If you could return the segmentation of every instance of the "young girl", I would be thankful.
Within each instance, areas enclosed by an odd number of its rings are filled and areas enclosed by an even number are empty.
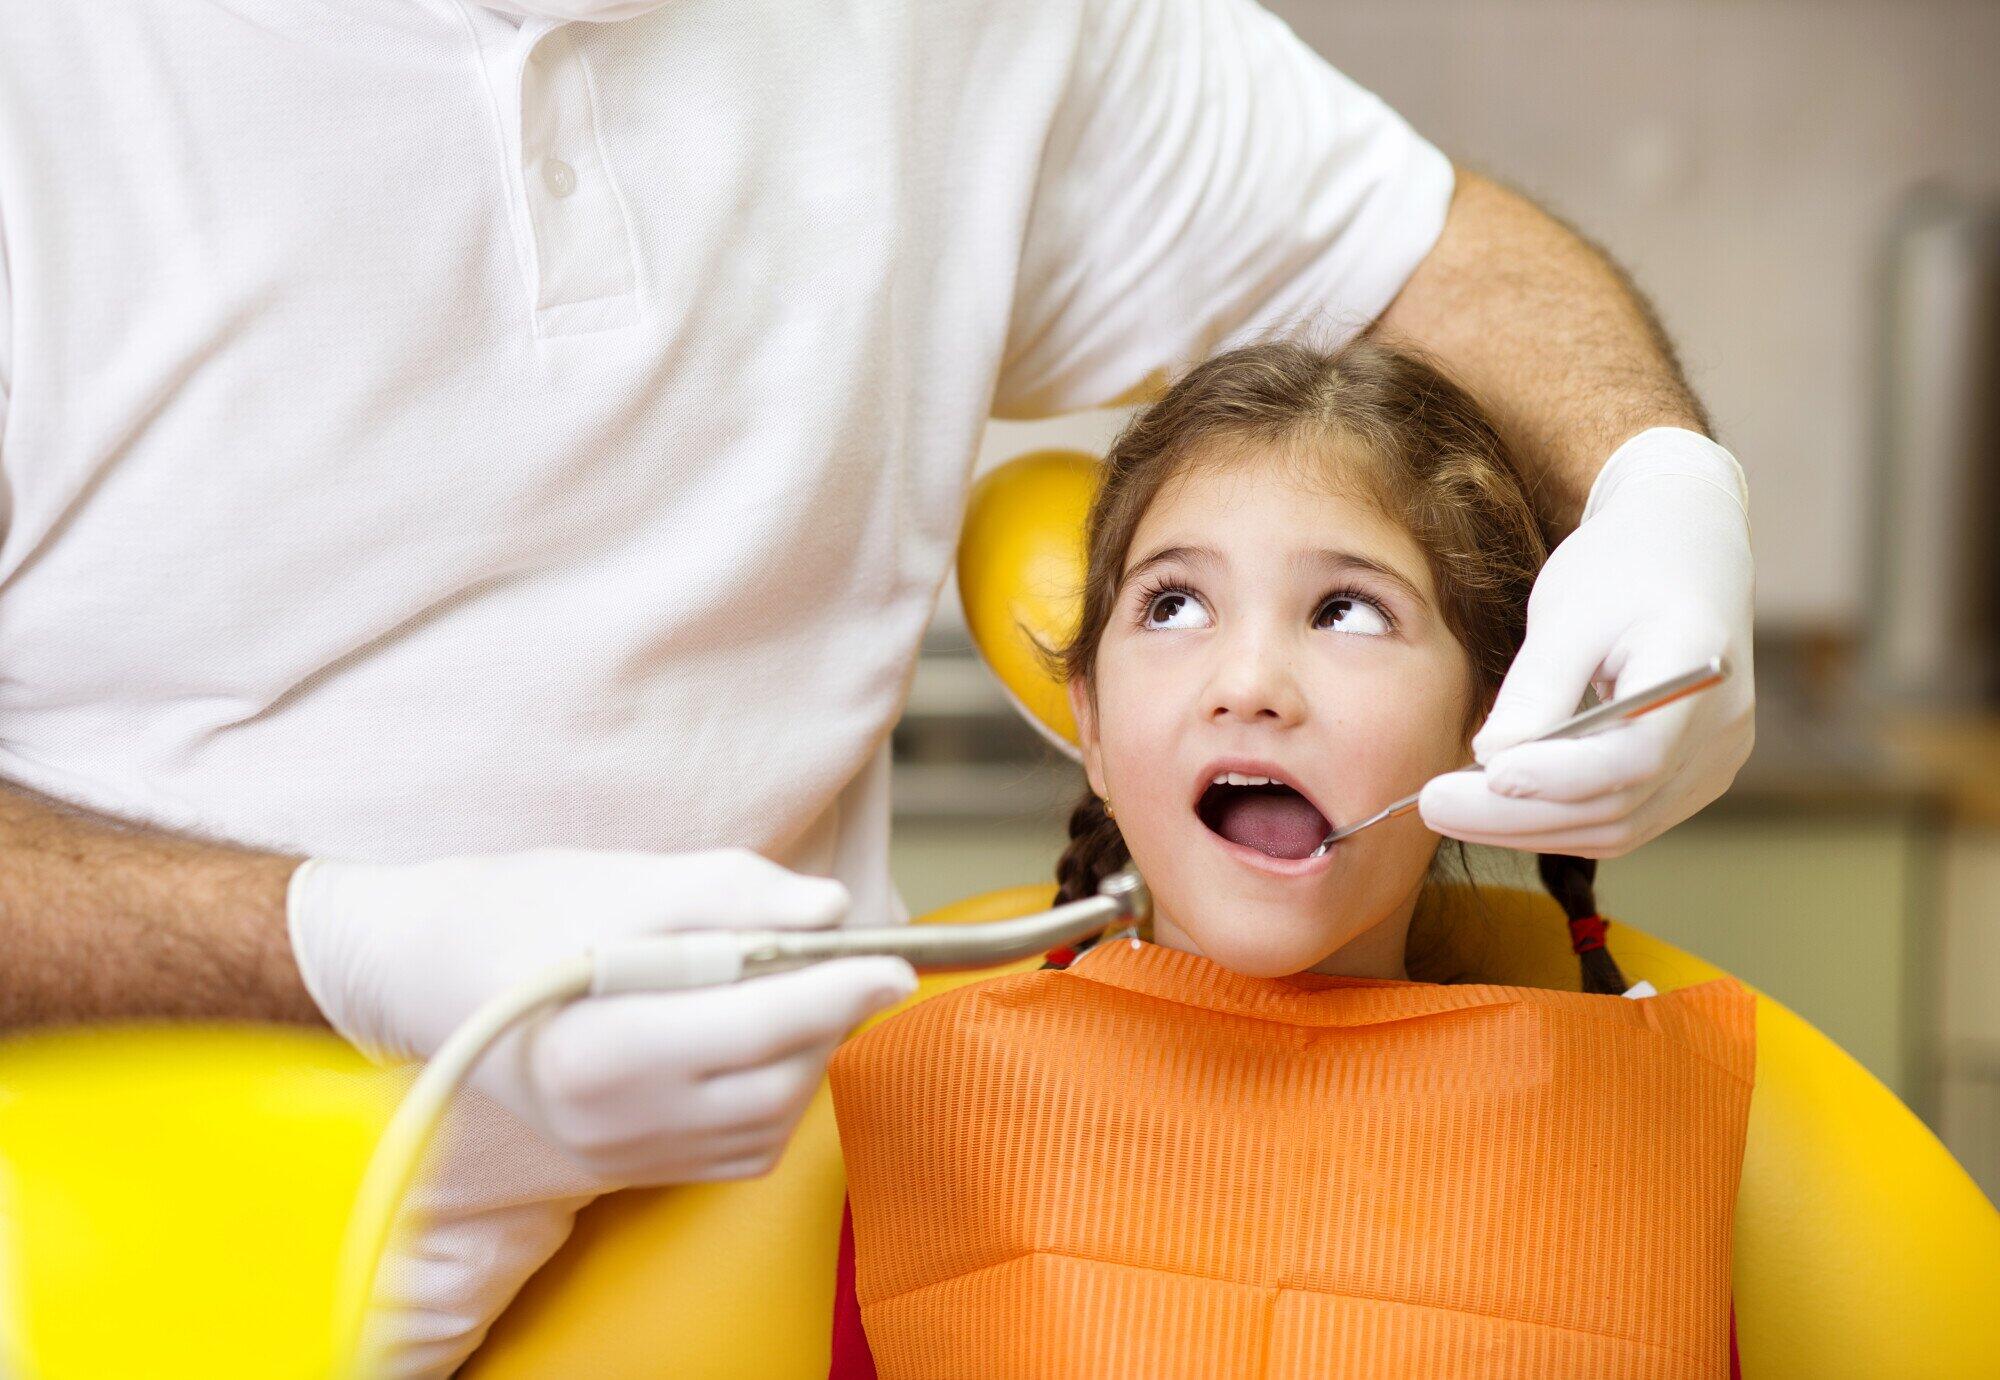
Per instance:
[[[1546,543],[1498,434],[1469,396],[1421,359],[1364,339],[1332,354],[1282,341],[1235,350],[1195,368],[1119,436],[1091,516],[1080,628],[1062,653],[1091,791],[1075,812],[1057,878],[1067,899],[1132,861],[1155,902],[1150,935],[1101,942],[1068,965],[966,986],[915,1006],[848,1043],[830,1069],[849,1177],[857,1319],[837,1320],[836,1375],[854,1355],[887,1376],[1714,1376],[1729,1373],[1731,1223],[1754,1063],[1750,996],[1726,981],[1629,1001],[1591,898],[1591,863],[1543,858],[1581,960],[1581,994],[1453,982],[1430,961],[1424,926],[1438,841],[1412,814],[1320,850],[1328,832],[1460,765],[1524,633],[1526,601]]]

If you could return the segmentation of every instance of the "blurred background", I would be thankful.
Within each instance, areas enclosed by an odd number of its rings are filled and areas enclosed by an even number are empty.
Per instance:
[[[1750,473],[1758,579],[1758,747],[1729,796],[1654,844],[1603,868],[1605,909],[1703,954],[1798,1010],[1852,1052],[1931,1123],[1992,1196],[2000,1197],[2000,80],[2000,4],[1968,0],[1265,0],[1335,66],[1381,95],[1454,158],[1520,188],[1607,248],[1656,303],[1720,432]],[[947,589],[896,738],[896,874],[913,912],[983,889],[1049,878],[1082,777],[1021,722],[970,650],[954,589]],[[989,427],[982,467],[1046,445],[1103,451],[1123,412]],[[1484,855],[1476,866],[1499,880],[1535,885],[1516,858]]]

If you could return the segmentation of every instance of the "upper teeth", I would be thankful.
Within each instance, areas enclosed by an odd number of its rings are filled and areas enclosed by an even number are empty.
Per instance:
[[[1278,784],[1273,778],[1234,772],[1226,772],[1216,776],[1211,784],[1225,784],[1237,786],[1256,786]]]

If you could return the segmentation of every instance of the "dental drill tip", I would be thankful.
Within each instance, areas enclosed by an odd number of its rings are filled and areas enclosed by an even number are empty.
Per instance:
[[[1151,901],[1149,889],[1135,868],[1128,866],[1104,877],[1099,883],[1098,892],[1117,901],[1124,916],[1137,923],[1142,923],[1151,919]]]

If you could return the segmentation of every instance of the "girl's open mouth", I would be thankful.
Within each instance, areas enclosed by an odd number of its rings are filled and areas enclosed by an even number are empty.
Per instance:
[[[1203,790],[1194,807],[1198,818],[1212,832],[1232,843],[1276,859],[1303,860],[1311,857],[1331,830],[1330,822],[1306,796],[1283,780],[1256,774],[1232,771],[1221,773]]]

